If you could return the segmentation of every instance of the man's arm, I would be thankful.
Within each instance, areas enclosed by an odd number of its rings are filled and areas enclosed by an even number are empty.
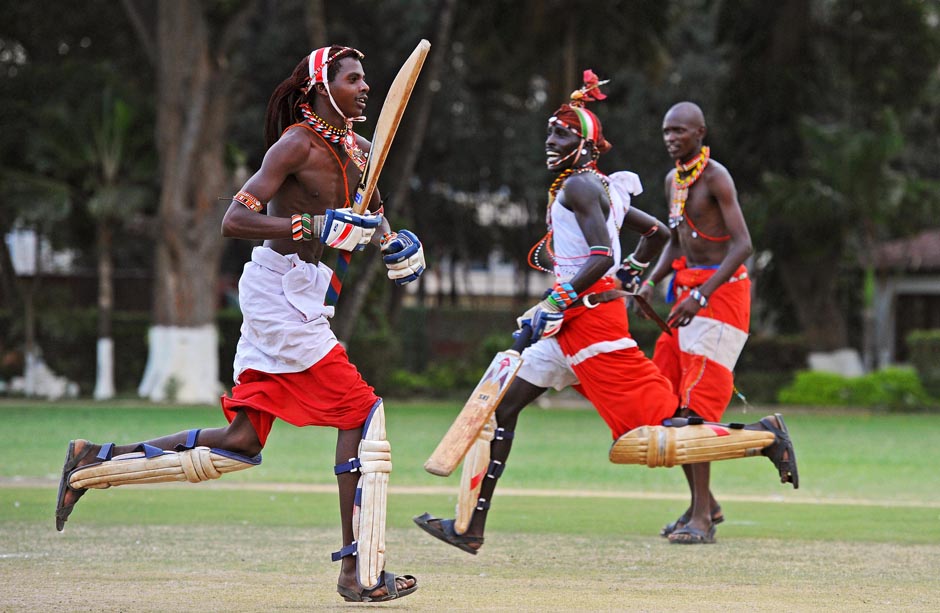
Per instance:
[[[265,155],[261,167],[244,185],[241,190],[250,194],[263,203],[269,202],[274,196],[289,175],[300,170],[307,161],[310,147],[309,141],[299,136],[288,133],[274,144]],[[291,236],[291,219],[259,214],[249,209],[241,203],[233,200],[222,221],[222,233],[224,237],[247,239],[283,239]]]
[[[593,175],[575,175],[567,180],[565,184],[563,205],[573,212],[583,235],[589,246],[601,246],[610,248],[611,244],[607,228],[605,210],[602,197],[604,193]],[[579,295],[602,277],[615,264],[611,255],[591,255],[575,276],[570,282],[574,289]],[[609,211],[609,202],[605,208]]]
[[[711,278],[698,289],[706,298],[719,287],[728,281],[735,272],[753,252],[753,248],[748,228],[744,219],[733,180],[729,172],[722,166],[716,165],[712,172],[703,177],[711,194],[717,203],[725,226],[730,236],[728,250],[719,267]]]

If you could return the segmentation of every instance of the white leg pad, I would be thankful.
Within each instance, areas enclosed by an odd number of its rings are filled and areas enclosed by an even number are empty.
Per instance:
[[[384,571],[386,546],[385,537],[388,480],[392,469],[390,444],[386,438],[384,407],[381,399],[373,409],[364,426],[362,439],[359,447],[360,475],[353,515],[353,531],[357,544],[357,572],[360,585],[366,588],[377,587]]]
[[[774,443],[775,435],[768,431],[748,430],[731,428],[723,424],[708,423],[701,425],[689,425],[678,427],[652,426],[642,426],[629,431],[614,442],[610,450],[609,458],[612,463],[625,464],[644,464],[650,467],[668,467],[761,455],[761,450]]]
[[[136,452],[117,456],[110,460],[76,469],[69,475],[69,485],[76,489],[105,489],[112,486],[168,482],[198,482],[220,478],[222,474],[247,469],[262,463],[260,455],[250,458],[221,450],[200,446],[180,452],[166,451],[153,457],[146,457],[144,452]]]
[[[491,444],[494,439],[497,424],[494,414],[483,427],[465,457],[463,462],[454,527],[454,531],[459,534],[464,534],[468,528],[475,509],[478,504],[479,493],[489,468],[491,456]]]

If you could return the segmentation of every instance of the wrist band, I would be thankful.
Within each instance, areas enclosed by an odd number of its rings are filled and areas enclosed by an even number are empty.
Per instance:
[[[262,210],[263,206],[259,199],[247,192],[242,190],[237,193],[232,199],[242,204],[250,210],[256,213]]]
[[[309,241],[313,239],[312,224],[312,218],[310,214],[305,213],[303,214],[293,214],[291,217],[291,225],[292,239],[295,241]]]
[[[631,268],[639,272],[643,272],[650,266],[649,262],[640,262],[635,258],[633,252],[623,261]]]
[[[698,289],[695,289],[690,292],[690,296],[693,300],[697,301],[702,308],[706,307],[708,303],[708,298],[701,293]]]
[[[560,309],[564,309],[571,305],[577,298],[577,294],[570,283],[556,283],[548,299]]]

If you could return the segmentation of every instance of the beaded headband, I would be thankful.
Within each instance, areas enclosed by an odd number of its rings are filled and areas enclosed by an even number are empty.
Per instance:
[[[334,55],[329,55],[332,46],[328,46],[312,51],[308,59],[309,79],[303,90],[306,95],[315,83],[328,84],[327,74],[329,65],[341,55],[351,52],[361,61],[365,57],[363,53],[351,47],[341,47]]]

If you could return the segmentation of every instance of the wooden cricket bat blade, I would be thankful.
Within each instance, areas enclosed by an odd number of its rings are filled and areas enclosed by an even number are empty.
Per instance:
[[[426,39],[422,39],[400,69],[390,87],[378,119],[366,164],[363,170],[353,201],[354,212],[361,213],[365,211],[375,189],[391,145],[427,55],[430,49],[430,44]]]
[[[510,350],[497,353],[461,411],[424,466],[425,470],[432,474],[445,477],[453,472],[466,455],[482,428],[491,417],[522,364],[522,359],[517,351]]]

